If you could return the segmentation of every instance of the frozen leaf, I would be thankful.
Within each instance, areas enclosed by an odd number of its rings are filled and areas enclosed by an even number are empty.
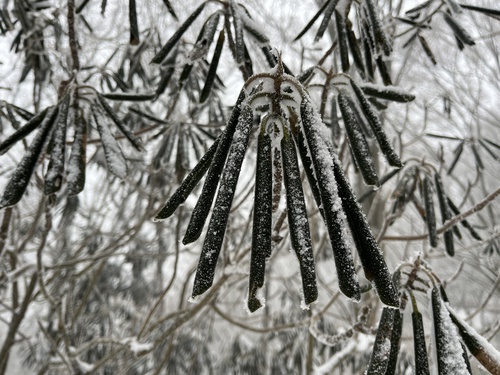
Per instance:
[[[403,90],[399,89],[395,87],[379,86],[371,84],[364,83],[361,85],[359,85],[364,94],[369,96],[373,96],[382,99],[399,102],[410,102],[414,100],[415,96]]]
[[[323,19],[319,27],[316,35],[314,41],[317,42],[323,35],[329,23],[335,9],[339,1],[340,0],[330,0],[325,10]]]
[[[104,93],[106,94],[102,94],[102,97],[110,100],[119,101],[139,101],[137,102],[143,101],[147,101],[152,100],[155,98],[155,94],[148,94],[128,93]]]
[[[216,77],[216,72],[222,51],[223,46],[225,37],[224,30],[220,31],[216,46],[209,69],[207,75],[206,79],[205,84],[200,95],[200,103],[204,103],[208,98],[214,82]]]
[[[326,8],[333,0],[327,0],[313,17],[299,34],[295,37],[294,41],[295,41],[301,38],[312,26]]]
[[[50,158],[48,168],[45,177],[44,193],[47,195],[53,194],[61,188],[64,170],[65,157],[66,134],[68,119],[68,115],[70,103],[70,97],[68,94],[60,104],[58,117],[56,126],[52,136],[52,147],[50,151]]]
[[[184,22],[162,48],[158,54],[152,59],[151,63],[161,63],[167,56],[180,39],[185,32],[197,18],[203,10],[207,2],[203,2]]]
[[[116,114],[110,106],[103,97],[99,94],[97,94],[100,103],[108,115],[113,121],[122,133],[132,144],[139,152],[144,150],[141,140],[137,137],[129,130],[125,126],[118,118]]]
[[[317,299],[318,293],[316,283],[316,277],[314,257],[312,252],[312,248],[309,225],[302,187],[295,146],[293,139],[287,129],[283,128],[284,133],[281,142],[281,146],[285,187],[286,191],[287,211],[292,247],[297,256],[299,263],[302,280],[302,285],[305,305],[309,305]]]
[[[399,157],[394,150],[394,149],[389,140],[375,111],[364,94],[361,88],[351,78],[350,82],[353,89],[360,104],[362,110],[379,144],[380,148],[390,165],[401,169],[403,165]]]
[[[436,229],[437,227],[434,207],[433,194],[432,184],[430,180],[425,176],[423,183],[423,196],[425,208],[425,214],[429,235],[429,240],[432,247],[436,247],[438,242],[437,234]]]
[[[218,192],[202,249],[195,277],[192,295],[193,298],[204,293],[212,285],[216,266],[225,233],[228,218],[235,192],[241,168],[247,147],[253,123],[253,113],[252,109],[248,104],[242,107],[232,142],[228,153],[226,165],[222,174]]]
[[[461,7],[468,10],[479,12],[496,19],[500,19],[500,10],[493,9],[481,7],[474,6],[470,5],[460,4]]]
[[[461,221],[461,223],[464,227],[468,229],[472,237],[479,241],[483,241],[481,237],[466,219],[465,219]],[[454,215],[459,215],[460,211],[449,197],[447,197],[448,205],[449,203],[450,208]]]
[[[75,112],[75,134],[68,163],[67,172],[67,177],[68,191],[69,195],[75,195],[79,193],[83,190],[85,183],[86,154],[87,132],[87,124],[82,115]]]
[[[376,58],[376,64],[383,82],[385,86],[390,86],[392,85],[392,81],[389,70],[388,66],[382,56],[380,56]]]
[[[194,209],[183,240],[183,244],[187,244],[196,240],[200,235],[207,217],[210,211],[216,190],[219,182],[219,178],[222,172],[238,121],[241,110],[240,106],[245,96],[244,90],[240,94],[227,125],[221,137],[213,158],[200,196]]]
[[[178,18],[174,10],[174,9],[170,3],[170,1],[168,0],[163,0],[164,5],[167,7],[168,12],[172,15],[174,19],[178,21]]]
[[[0,209],[10,206],[12,206],[19,202],[25,192],[34,170],[42,152],[47,142],[54,123],[57,117],[58,107],[50,107],[35,137],[29,147],[23,158],[16,168],[6,187],[3,195],[0,201]]]
[[[130,44],[133,45],[137,45],[140,43],[140,39],[137,18],[136,0],[129,0],[129,13],[130,33]]]
[[[451,174],[451,173],[455,167],[462,153],[464,146],[465,142],[466,141],[462,140],[457,147],[453,152],[453,159],[451,163],[450,162],[450,166],[448,169],[447,174]]]
[[[102,143],[107,164],[107,167],[109,171],[120,179],[124,179],[127,174],[127,165],[121,149],[113,134],[112,134],[106,119],[103,115],[100,108],[96,102],[92,106],[92,111],[94,118]]]
[[[464,44],[471,45],[471,46],[476,44],[475,43],[471,36],[467,33],[465,29],[452,17],[447,13],[443,11],[443,15],[446,22],[449,25],[457,39]]]
[[[363,61],[363,57],[360,44],[356,37],[355,33],[352,29],[352,24],[348,18],[346,21],[347,31],[347,35],[348,45],[352,55],[354,63],[358,70],[358,71],[362,78],[365,78],[365,66]]]
[[[252,312],[261,307],[261,303],[256,296],[257,290],[264,285],[266,256],[267,258],[271,253],[272,219],[272,144],[270,136],[265,131],[263,125],[258,139],[257,162],[257,167],[255,179],[255,194],[253,223],[252,244],[249,283],[248,308]]]
[[[344,212],[351,231],[366,278],[373,283],[381,301],[388,306],[399,307],[399,302],[398,293],[378,245],[368,225],[367,220],[355,198],[354,194],[337,158],[334,164],[335,179],[337,183],[339,196],[341,199]]]
[[[458,329],[458,332],[470,352],[491,374],[500,374],[500,352],[484,338],[455,313],[455,311],[448,306],[448,309],[451,319]]]
[[[375,40],[377,44],[381,46],[386,56],[390,55],[392,51],[392,47],[388,39],[388,38],[383,29],[374,4],[373,0],[365,0],[366,7],[367,9],[370,22]]]
[[[462,350],[456,326],[453,324],[448,311],[440,297],[438,289],[434,287],[431,294],[434,331],[438,369],[439,375],[469,375],[467,368],[462,355]]]
[[[394,322],[394,316],[397,310],[395,309],[384,307],[381,316],[372,352],[366,375],[385,375],[388,366],[391,350],[391,339]]]
[[[415,370],[416,375],[430,375],[428,362],[427,349],[425,339],[425,335],[423,323],[422,314],[417,311],[413,311],[412,314],[413,340],[414,344]]]
[[[209,17],[204,24],[198,36],[197,40],[190,53],[189,58],[192,62],[196,60],[201,58],[206,55],[213,41],[214,37],[220,18],[220,13],[216,12]]]
[[[373,162],[367,142],[357,122],[355,112],[353,109],[354,105],[355,105],[345,92],[340,92],[338,95],[338,102],[341,110],[346,132],[349,140],[350,147],[354,155],[356,163],[361,172],[364,180],[367,185],[372,185],[379,186],[378,177]]]
[[[399,309],[394,309],[394,316],[392,332],[390,340],[391,342],[391,346],[389,358],[387,368],[385,375],[394,375],[396,372],[396,367],[400,348],[401,338],[403,326],[403,315]]]
[[[335,9],[335,14],[337,33],[338,43],[340,55],[342,70],[343,72],[347,72],[349,69],[349,59],[347,31],[346,18],[343,14],[336,10]]]
[[[438,198],[441,214],[443,224],[452,217],[451,210],[448,203],[447,197],[445,194],[443,184],[440,176],[436,172],[435,177],[436,192],[438,196]],[[444,232],[444,238],[446,251],[450,256],[454,256],[454,248],[453,235],[452,228]]]
[[[48,111],[52,107],[48,107],[38,114],[33,117],[24,125],[17,130],[0,144],[0,155],[4,154],[11,146],[28,135],[40,125],[44,120],[46,116]]]
[[[233,17],[233,22],[235,34],[235,53],[236,61],[238,65],[244,64],[245,60],[245,45],[243,35],[243,23],[240,16],[239,9],[238,10],[239,5],[235,1],[231,0],[230,3],[231,12]]]
[[[154,219],[156,221],[161,221],[166,219],[172,215],[178,207],[179,205],[183,204],[194,188],[205,174],[209,168],[221,138],[219,136],[194,168],[187,176],[175,192],[166,203],[163,207],[156,215]]]
[[[308,144],[317,182],[320,196],[320,205],[327,227],[333,251],[338,277],[340,290],[348,297],[359,302],[360,296],[360,292],[351,251],[349,244],[348,246],[344,225],[344,216],[342,213],[342,204],[338,196],[337,187],[334,172],[334,162],[327,145],[319,132],[320,129],[325,127],[308,98],[304,98],[301,105],[301,112],[302,122],[306,139]],[[314,184],[314,180],[309,183]]]

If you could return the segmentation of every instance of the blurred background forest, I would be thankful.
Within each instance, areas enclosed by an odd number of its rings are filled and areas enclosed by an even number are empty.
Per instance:
[[[0,8],[0,215],[0,374],[363,374],[418,374],[433,373],[500,373],[500,276],[500,179],[498,173],[500,158],[500,7],[495,0],[444,0],[208,1],[4,0]],[[239,106],[238,93],[255,73],[270,77],[282,68],[289,82],[307,91],[298,100],[294,91],[277,97],[295,103],[309,97],[325,126],[321,134],[338,159],[364,213],[398,292],[399,309],[387,308],[377,293],[358,254],[366,237],[350,225],[346,242],[359,250],[352,253],[361,296],[358,302],[341,293],[325,214],[307,181],[303,155],[300,162],[317,280],[317,300],[309,305],[289,230],[287,206],[292,175],[280,167],[279,141],[274,140],[271,255],[266,257],[265,284],[257,286],[260,308],[250,314],[249,273],[256,212],[254,194],[260,142],[255,121],[230,210],[225,233],[212,287],[203,293],[192,292],[204,239],[183,237],[203,188],[203,179],[166,220],[152,221],[200,160],[215,151]],[[247,85],[246,97],[271,90],[262,79],[260,86]],[[458,354],[463,368],[450,367]],[[384,136],[393,147],[393,153],[382,145]],[[419,318],[424,332],[417,330]]]

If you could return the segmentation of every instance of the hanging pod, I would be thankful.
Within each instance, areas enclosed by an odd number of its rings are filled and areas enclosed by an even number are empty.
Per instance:
[[[361,89],[354,80],[350,79],[351,86],[357,98],[363,112],[370,126],[374,133],[382,152],[391,166],[401,168],[403,165],[399,157],[394,150],[383,128],[378,116]]]
[[[358,204],[350,185],[343,171],[339,160],[334,156],[334,172],[338,188],[338,192],[347,221],[358,252],[359,257],[364,270],[365,276],[369,281],[373,283],[381,301],[388,306],[399,307],[399,301],[398,292],[378,245],[370,229],[365,216]]]
[[[390,352],[386,371],[384,375],[394,375],[396,372],[396,368],[400,347],[401,338],[403,326],[403,313],[398,309],[394,309],[394,315],[392,331],[390,341]]]
[[[316,280],[315,264],[312,249],[309,224],[300,175],[295,145],[288,128],[283,127],[283,136],[281,142],[281,148],[283,165],[284,181],[286,193],[287,213],[292,247],[297,256],[299,263],[302,280],[302,285],[305,305],[309,305],[317,299],[318,295]]]
[[[6,187],[3,195],[0,201],[0,209],[15,205],[22,198],[30,180],[37,163],[47,143],[58,113],[58,106],[55,106],[48,109],[46,116],[42,122],[38,131],[23,158],[16,168]]]
[[[412,296],[413,307],[412,318],[413,335],[415,368],[415,375],[430,375],[428,361],[426,341],[425,340],[425,333],[423,323],[422,314],[418,310],[414,297]]]
[[[68,119],[68,114],[70,107],[70,95],[67,95],[61,102],[56,126],[54,131],[52,134],[50,157],[48,166],[44,181],[44,191],[45,195],[53,194],[61,188],[63,177],[65,161],[65,155],[66,135]]]
[[[434,333],[436,348],[436,352],[438,371],[439,375],[469,375],[467,367],[462,355],[462,348],[459,341],[457,329],[451,320],[450,315],[441,298],[438,289],[434,287],[431,293],[432,311],[433,317]]]
[[[340,56],[342,71],[347,72],[350,66],[349,61],[348,39],[347,32],[346,18],[345,14],[340,13],[339,11],[335,10],[335,15],[337,34]]]
[[[459,41],[464,44],[470,45],[471,46],[476,44],[472,38],[462,26],[452,17],[447,13],[443,12],[444,19],[445,21],[449,26],[453,32],[458,41]]]
[[[192,295],[193,298],[202,294],[212,285],[217,261],[224,238],[229,213],[234,196],[241,168],[247,147],[253,123],[253,112],[251,106],[246,103],[243,107],[239,116],[234,135],[228,154],[228,159],[221,177],[218,193],[215,202],[199,261],[194,283]]]
[[[350,146],[354,156],[356,164],[361,172],[364,182],[368,185],[372,185],[379,186],[379,181],[366,139],[359,126],[356,119],[355,112],[353,108],[355,104],[344,90],[341,90],[338,95],[338,103],[341,110],[344,123]]]
[[[400,311],[395,309],[384,307],[380,319],[374,344],[367,371],[364,373],[367,375],[383,375],[387,373],[392,344],[391,339],[393,334],[394,324],[394,319],[395,313]]]
[[[437,231],[436,233],[437,227],[434,207],[433,194],[432,183],[426,175],[423,181],[423,191],[422,193],[424,202],[425,210],[425,216],[428,230],[429,238],[430,243],[432,247],[436,247],[438,242]]]
[[[245,62],[245,51],[246,47],[244,43],[243,32],[243,23],[240,16],[239,12],[238,5],[235,1],[231,0],[230,3],[231,14],[233,18],[233,23],[235,32],[235,36],[234,40],[235,44],[235,55],[237,64],[240,65]]]
[[[365,0],[366,7],[369,19],[369,23],[370,23],[375,40],[376,44],[381,47],[385,55],[388,56],[392,53],[392,46],[389,41],[389,40],[382,27],[380,19],[377,14],[375,6],[373,0]]]
[[[207,53],[212,43],[220,20],[220,15],[218,11],[207,18],[201,29],[194,46],[188,56],[192,63],[193,62],[207,55]]]
[[[340,0],[329,0],[324,12],[324,16],[316,34],[314,41],[315,42],[319,41],[324,34],[332,16],[335,9],[339,1]]]
[[[67,181],[69,195],[75,195],[81,192],[84,188],[86,176],[85,174],[86,162],[87,126],[85,119],[78,111],[78,107],[74,109],[75,121],[74,123],[75,131],[73,143],[71,147],[71,153],[68,162],[66,181]]]
[[[130,39],[129,41],[131,45],[138,45],[140,42],[140,38],[138,26],[137,17],[136,0],[129,0],[129,13],[130,35]]]
[[[317,12],[313,17],[306,25],[299,34],[295,37],[294,41],[296,41],[302,37],[312,26],[319,17],[325,10],[330,3],[335,0],[326,0],[319,10]]]
[[[262,121],[261,128],[258,139],[257,162],[257,166],[255,180],[255,190],[253,223],[251,257],[249,281],[249,288],[247,304],[250,312],[254,311],[263,306],[256,296],[257,290],[264,285],[266,256],[271,253],[272,219],[272,144],[270,135],[266,131],[266,122]]]
[[[348,297],[356,301],[360,300],[360,291],[351,251],[347,241],[347,237],[344,226],[345,226],[342,212],[342,204],[338,195],[334,172],[334,162],[326,142],[319,133],[319,129],[325,126],[320,120],[308,98],[304,98],[301,104],[301,111],[302,125],[309,148],[316,179],[309,182],[312,186],[315,182],[318,184],[319,198],[318,207],[321,207],[329,235],[333,251],[339,282],[339,289]]]
[[[458,329],[458,331],[469,352],[492,374],[500,374],[500,352],[484,338],[476,332],[476,330],[470,326],[462,319],[448,306],[448,311],[453,322]]]
[[[210,211],[218,184],[220,176],[222,172],[238,121],[241,111],[240,106],[246,94],[242,90],[226,127],[222,134],[218,145],[209,168],[201,194],[194,208],[183,240],[183,244],[187,244],[195,241],[201,234],[207,217]]]
[[[200,103],[204,103],[208,98],[216,77],[216,72],[222,51],[223,46],[225,37],[224,30],[221,30],[220,32],[212,59],[207,75],[204,86],[200,95]]]
[[[440,176],[436,172],[435,177],[436,192],[437,192],[441,214],[443,224],[452,217],[451,210],[449,206],[447,198],[444,192],[443,184]],[[444,239],[446,252],[451,256],[454,256],[454,248],[453,233],[452,229],[448,229],[448,230],[444,232]]]
[[[473,238],[479,241],[482,241],[482,238],[472,226],[466,219],[465,219],[461,221],[461,223],[469,232]],[[454,215],[459,215],[460,211],[449,197],[447,197],[447,199],[449,206],[451,210]]]

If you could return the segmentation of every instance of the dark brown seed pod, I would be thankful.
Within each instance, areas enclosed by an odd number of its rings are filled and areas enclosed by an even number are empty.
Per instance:
[[[467,374],[467,370],[465,362],[462,355],[462,349],[458,337],[457,329],[453,324],[448,311],[440,297],[438,289],[434,287],[431,294],[432,309],[434,329],[434,334],[436,346],[436,353],[439,375],[448,375]]]
[[[417,13],[426,8],[430,6],[435,0],[428,0],[424,2],[405,12],[407,13],[404,14],[408,14]]]
[[[262,128],[258,138],[257,163],[257,167],[255,179],[255,192],[251,256],[249,282],[249,288],[247,304],[251,313],[261,307],[261,303],[256,296],[257,290],[264,285],[266,256],[271,253],[272,221],[272,146],[271,137],[265,132],[265,124],[261,124]]]
[[[379,144],[381,150],[390,165],[399,168],[403,166],[402,162],[392,146],[383,128],[378,116],[361,89],[354,80],[350,79],[351,86],[357,98],[363,112]]]
[[[152,59],[151,63],[161,63],[167,56],[180,39],[185,32],[197,18],[203,10],[207,2],[203,2],[184,22],[177,30],[174,34],[162,48],[158,54]]]
[[[228,154],[228,159],[223,171],[216,200],[213,208],[212,213],[204,243],[202,249],[195,277],[192,295],[193,298],[202,294],[212,285],[218,258],[224,237],[229,213],[234,196],[241,168],[247,147],[253,123],[253,110],[248,104],[243,106]]]
[[[144,149],[143,145],[141,140],[137,137],[129,130],[125,126],[118,118],[116,114],[111,107],[101,95],[97,94],[98,99],[102,107],[118,128],[121,132],[131,143],[138,151],[143,151]]]
[[[340,0],[330,0],[325,10],[323,19],[319,27],[314,40],[316,43],[323,36],[329,23],[335,9],[339,1]]]
[[[125,93],[104,93],[106,94],[101,94],[103,98],[116,101],[130,101],[137,102],[153,100],[155,98],[155,94],[147,94]]]
[[[305,305],[309,305],[317,299],[318,293],[316,282],[316,277],[314,257],[312,252],[312,248],[309,225],[300,175],[294,141],[288,129],[284,127],[281,143],[285,190],[286,190],[287,212],[292,247],[297,256],[299,263],[302,280],[302,286]]]
[[[423,183],[423,191],[422,193],[425,207],[426,219],[427,226],[429,234],[429,240],[432,247],[437,247],[438,239],[436,229],[437,229],[435,213],[434,208],[433,193],[432,184],[430,180],[425,176]]]
[[[396,309],[384,307],[380,319],[374,344],[367,371],[366,371],[365,375],[380,375],[385,374],[388,367],[392,344],[390,344],[393,333],[394,325],[394,316],[396,312]]]
[[[471,147],[473,153],[477,168],[480,170],[482,170],[484,169],[484,165],[475,143],[473,143],[472,142]]]
[[[445,21],[450,27],[457,39],[464,44],[471,45],[471,46],[476,44],[475,43],[471,36],[467,33],[465,29],[452,17],[447,13],[443,12],[444,19]]]
[[[26,137],[28,135],[40,125],[44,120],[47,114],[48,110],[53,107],[46,108],[38,114],[33,117],[24,125],[18,129],[10,136],[6,139],[0,144],[0,155],[1,155],[8,151],[12,145]]]
[[[127,174],[127,164],[120,147],[113,134],[112,134],[106,119],[97,103],[93,103],[92,108],[93,118],[99,133],[103,147],[108,170],[114,175],[121,179],[125,178]]]
[[[385,86],[392,86],[392,80],[390,74],[389,69],[385,61],[382,56],[380,56],[376,58],[376,64],[383,82]]]
[[[399,309],[395,309],[394,316],[392,332],[390,340],[391,344],[390,354],[386,371],[384,375],[394,375],[396,372],[396,368],[400,347],[401,338],[403,325],[403,315]]]
[[[346,216],[358,253],[366,278],[373,283],[381,301],[388,306],[399,307],[399,301],[398,292],[378,245],[370,229],[365,216],[362,211],[355,197],[351,187],[343,171],[339,160],[334,156],[334,171],[337,184],[339,197],[341,198],[343,210]]]
[[[488,16],[498,19],[500,18],[500,10],[493,9],[481,7],[474,6],[470,5],[460,4],[461,8],[473,11],[479,12]]]
[[[365,0],[366,7],[368,12],[368,14],[375,39],[377,45],[381,46],[383,51],[386,56],[390,55],[392,51],[392,46],[389,41],[389,40],[382,27],[381,22],[378,16],[375,5],[373,0]]]
[[[67,173],[68,195],[75,195],[81,192],[84,188],[86,176],[85,177],[86,159],[87,129],[87,124],[81,113],[77,113],[75,108],[75,133],[70,156],[68,162]]]
[[[198,163],[183,181],[179,187],[162,208],[155,216],[154,221],[161,221],[166,219],[172,215],[178,207],[179,205],[183,204],[194,188],[205,174],[209,168],[218,146],[220,140],[219,136]]]
[[[365,78],[366,73],[364,64],[363,60],[363,56],[361,51],[361,47],[352,28],[352,24],[349,19],[346,20],[347,32],[347,37],[349,49],[353,58],[354,63],[357,68],[359,73],[362,78]]]
[[[451,173],[455,167],[462,153],[464,146],[465,142],[466,141],[462,140],[457,147],[453,152],[453,159],[451,163],[450,162],[450,166],[448,169],[447,174],[451,174]]]
[[[160,81],[157,88],[155,92],[154,100],[158,99],[159,96],[163,94],[169,83],[175,71],[175,67],[173,66],[168,66],[168,67],[161,71],[161,76]]]
[[[221,138],[216,151],[214,155],[200,196],[194,209],[183,240],[183,244],[187,244],[196,240],[200,235],[207,217],[210,211],[214,197],[219,181],[220,176],[222,172],[238,121],[241,111],[240,105],[245,97],[244,91],[242,91],[232,112],[226,128],[222,134]]]
[[[174,10],[174,9],[170,3],[170,1],[168,0],[163,0],[164,5],[167,7],[168,12],[172,15],[174,19],[178,21],[178,18]]]
[[[45,177],[44,191],[45,195],[55,194],[61,187],[63,179],[65,160],[66,133],[68,121],[68,115],[70,104],[70,97],[68,94],[62,101],[59,107],[59,111],[57,124],[53,133],[51,142],[52,146],[50,153],[50,158],[48,168]]]
[[[495,348],[473,328],[466,323],[463,319],[459,318],[457,314],[448,306],[448,311],[453,322],[458,329],[460,335],[467,348],[474,357],[492,374],[500,374],[500,352]]]
[[[337,32],[338,42],[339,49],[342,69],[343,72],[348,72],[350,64],[349,63],[349,52],[348,45],[347,28],[345,15],[341,14],[339,11],[335,10],[335,15]]]
[[[420,44],[422,47],[424,51],[433,64],[434,65],[438,64],[437,63],[436,59],[432,51],[425,38],[420,35],[418,35],[418,37]]]
[[[479,241],[482,241],[482,238],[470,224],[466,219],[465,219],[461,221],[461,223],[470,233],[472,237]],[[447,200],[451,210],[452,211],[454,215],[459,215],[460,213],[459,209],[457,207],[449,197],[448,196]]]
[[[207,18],[198,36],[197,40],[190,53],[189,58],[192,62],[206,56],[207,53],[213,41],[220,19],[220,13],[216,12]]]
[[[330,3],[331,3],[331,0],[328,0],[324,2],[324,3],[318,11],[308,23],[296,37],[295,37],[294,41],[296,41],[302,37],[312,26],[319,17]]]
[[[430,375],[429,368],[427,352],[427,348],[425,340],[425,335],[422,316],[420,312],[413,310],[412,315],[413,338],[414,344],[415,368],[415,375]]]
[[[233,18],[233,22],[235,34],[235,38],[234,40],[235,44],[235,48],[236,56],[235,54],[236,61],[239,65],[243,64],[245,60],[245,47],[243,35],[243,23],[240,16],[238,7],[240,6],[234,1],[230,3],[231,13]]]
[[[20,201],[25,192],[37,163],[44,148],[47,143],[58,113],[58,107],[50,107],[47,111],[46,117],[41,124],[39,129],[23,158],[16,168],[6,187],[3,195],[0,201],[0,209],[14,205]]]
[[[216,46],[208,72],[204,86],[200,95],[200,103],[204,103],[208,98],[214,82],[216,76],[216,72],[222,51],[223,46],[225,37],[224,30],[220,31]]]
[[[358,302],[361,296],[353,259],[350,247],[347,242],[341,211],[342,204],[338,196],[337,189],[337,185],[335,180],[333,160],[330,154],[327,144],[320,134],[319,129],[324,126],[320,121],[309,99],[304,98],[301,104],[301,113],[302,123],[305,135],[309,148],[314,169],[320,197],[319,207],[321,207],[327,227],[333,251],[339,282],[339,289],[348,297]]]
[[[185,137],[186,135],[184,129],[180,126],[178,133],[176,154],[175,169],[177,181],[180,182],[182,181],[186,172],[189,168],[189,158],[187,150],[185,146]]]
[[[356,163],[362,174],[364,180],[367,185],[372,185],[379,186],[378,177],[373,162],[367,142],[357,122],[353,106],[355,105],[345,92],[340,92],[338,95],[338,102],[341,110],[346,132],[349,140],[350,147],[354,155]]]
[[[130,34],[130,44],[133,45],[138,45],[140,42],[140,38],[137,19],[136,1],[134,0],[129,0],[129,12]]]
[[[449,206],[447,198],[444,192],[444,189],[441,178],[436,172],[435,176],[435,182],[441,214],[443,224],[452,217],[451,210]],[[444,238],[446,251],[450,256],[454,256],[454,248],[453,233],[452,228],[444,232]]]
[[[363,84],[359,86],[365,95],[376,97],[382,99],[398,102],[404,103],[413,101],[415,99],[415,95],[398,89],[394,87],[381,87],[373,85],[367,84]]]

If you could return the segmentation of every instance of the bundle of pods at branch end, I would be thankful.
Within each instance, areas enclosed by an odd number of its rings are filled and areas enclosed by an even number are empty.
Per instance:
[[[201,194],[193,211],[183,242],[185,244],[195,241],[201,234],[208,215],[212,211],[195,278],[192,296],[197,298],[213,285],[216,265],[223,241],[229,214],[244,157],[256,123],[255,119],[259,118],[253,222],[253,233],[247,306],[252,312],[261,307],[263,302],[257,295],[264,282],[266,261],[271,255],[272,243],[273,202],[278,201],[281,191],[272,187],[284,183],[291,245],[298,258],[302,281],[303,303],[308,305],[317,299],[316,274],[308,219],[299,167],[300,159],[315,200],[328,229],[338,276],[340,290],[348,297],[356,301],[360,300],[360,290],[345,226],[347,221],[367,279],[373,283],[382,302],[391,307],[399,307],[398,293],[377,243],[360,208],[327,135],[328,129],[319,116],[305,88],[298,79],[283,72],[283,65],[279,64],[268,73],[255,75],[247,81],[233,110],[226,128],[156,216],[154,220],[163,220],[172,215],[179,205],[183,204],[199,181],[207,174]],[[342,90],[339,95],[340,106],[349,118],[346,126],[356,126],[352,111],[356,104],[352,92],[359,99],[361,108],[374,126],[374,132],[391,164],[402,165],[388,142],[363,94],[353,81],[349,81],[353,91]],[[351,143],[352,148],[359,147],[360,137],[358,133]],[[362,169],[367,162],[368,155],[355,151],[363,158]]]

